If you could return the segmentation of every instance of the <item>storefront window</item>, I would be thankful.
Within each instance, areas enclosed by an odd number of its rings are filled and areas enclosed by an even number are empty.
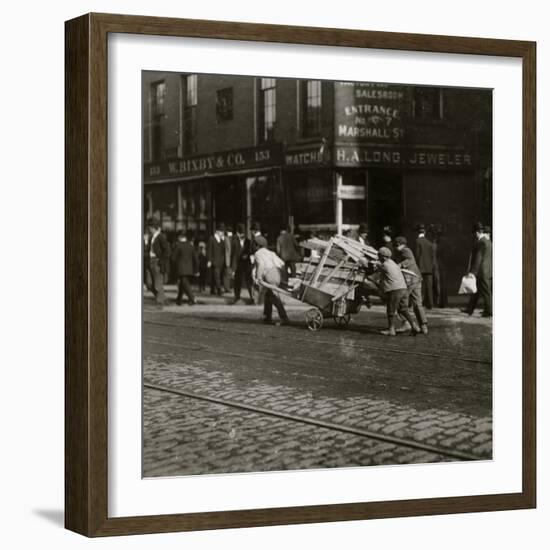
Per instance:
[[[152,204],[153,216],[159,220],[164,231],[168,232],[172,232],[176,230],[176,226],[178,210],[178,205],[177,188],[173,185],[158,185],[153,188],[150,193]]]
[[[312,171],[310,172],[298,172],[289,177],[289,184],[291,199],[291,213],[294,219],[294,224],[302,227],[335,225],[335,202],[333,190],[334,187],[331,175],[325,171]]]

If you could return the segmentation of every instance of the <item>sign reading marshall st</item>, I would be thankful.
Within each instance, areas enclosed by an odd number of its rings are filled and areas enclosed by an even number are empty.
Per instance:
[[[469,169],[473,167],[473,161],[472,156],[469,152],[461,150],[414,148],[404,148],[356,147],[341,146],[336,148],[335,155],[335,165],[345,167],[386,166],[417,168],[452,169]]]
[[[279,165],[282,161],[282,146],[273,145],[269,146],[235,150],[207,155],[200,155],[156,163],[149,163],[144,165],[144,177],[145,181],[173,179],[249,169]]]

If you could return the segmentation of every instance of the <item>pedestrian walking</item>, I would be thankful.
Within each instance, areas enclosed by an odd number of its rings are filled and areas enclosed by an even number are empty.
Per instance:
[[[273,252],[269,250],[264,246],[259,246],[254,254],[255,264],[253,276],[254,280],[263,281],[274,286],[280,286],[287,281],[284,261]],[[264,302],[263,321],[268,324],[272,324],[272,310],[274,305],[276,307],[280,320],[278,324],[289,324],[289,319],[281,299],[277,293],[268,288],[264,288],[265,293]]]
[[[210,270],[211,284],[211,294],[222,296],[222,278],[225,265],[225,245],[223,237],[225,230],[225,225],[222,223],[218,223],[214,234],[209,238],[207,246],[207,266]]]
[[[206,243],[203,241],[199,241],[198,246],[198,259],[199,265],[198,286],[199,292],[204,292],[206,289],[206,285],[208,269],[208,262],[206,252]]]
[[[379,260],[378,270],[380,274],[380,288],[386,299],[386,308],[388,324],[388,329],[380,331],[381,334],[389,336],[396,336],[395,321],[395,316],[397,312],[412,326],[411,334],[415,335],[421,332],[420,328],[410,313],[408,305],[408,299],[407,284],[399,266],[390,258],[392,254],[390,249],[386,247],[381,247],[378,252]]]
[[[199,262],[198,255],[192,243],[193,233],[181,231],[178,236],[178,240],[176,245],[172,254],[172,260],[175,267],[175,271],[178,283],[178,293],[176,301],[178,305],[182,305],[183,294],[187,294],[189,306],[196,303],[190,282],[190,278],[199,274]]]
[[[487,317],[492,317],[492,243],[489,237],[490,231],[490,227],[478,223],[474,227],[476,242],[474,249],[473,258],[468,272],[476,277],[477,288],[477,292],[471,296],[468,306],[464,311],[470,315],[472,315],[477,305],[479,297],[483,298],[484,306],[482,316]]]
[[[434,252],[432,244],[426,237],[424,224],[419,224],[416,226],[417,236],[415,244],[415,259],[422,276],[422,287],[423,303],[428,310],[433,308],[433,279],[434,257]]]
[[[148,268],[151,284],[151,289],[155,297],[156,304],[160,309],[165,305],[164,283],[164,278],[169,260],[170,256],[170,247],[165,236],[162,232],[159,221],[155,218],[150,218],[147,222],[149,237],[146,247],[146,256],[148,263]]]
[[[276,249],[279,256],[285,263],[285,267],[290,277],[294,278],[296,275],[296,262],[300,261],[301,255],[299,246],[294,236],[291,232],[290,228],[285,226],[281,229],[279,237],[277,238]]]
[[[231,257],[231,247],[233,232],[228,229],[224,234],[223,238],[225,250],[223,276],[222,278],[224,291],[227,293],[231,291],[232,282]]]
[[[422,302],[422,276],[411,249],[407,247],[407,239],[403,236],[398,236],[395,240],[394,260],[401,269],[405,269],[412,272],[416,277],[411,277],[411,282],[407,285],[408,289],[408,300],[413,309],[416,318],[423,334],[428,334],[428,323]],[[402,327],[396,332],[405,332],[409,327]]]
[[[236,231],[231,243],[231,259],[230,263],[231,269],[234,275],[234,303],[239,302],[241,295],[241,289],[244,282],[250,297],[251,303],[254,303],[254,295],[252,277],[252,264],[250,259],[251,255],[251,243],[250,239],[246,238],[244,224],[237,224]]]

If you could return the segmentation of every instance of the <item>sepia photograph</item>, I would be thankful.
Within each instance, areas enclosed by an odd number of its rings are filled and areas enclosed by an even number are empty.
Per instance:
[[[142,221],[143,225],[142,322],[142,474],[145,478],[420,464],[462,461],[485,461],[493,459],[493,229],[493,89],[399,83],[316,80],[258,76],[142,71]]]

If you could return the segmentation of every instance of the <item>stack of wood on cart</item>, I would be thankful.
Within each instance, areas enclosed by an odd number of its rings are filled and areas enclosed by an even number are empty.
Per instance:
[[[322,308],[327,306],[329,302],[345,297],[352,300],[354,288],[364,280],[365,274],[364,267],[378,259],[377,252],[374,248],[343,236],[335,236],[326,241],[315,237],[303,242],[299,245],[311,251],[308,260],[299,265],[298,277],[301,281],[298,298]]]

